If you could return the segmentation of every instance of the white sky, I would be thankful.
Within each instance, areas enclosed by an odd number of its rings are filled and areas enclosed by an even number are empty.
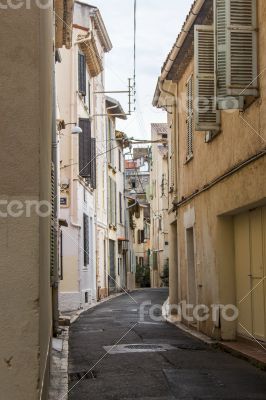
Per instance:
[[[136,75],[137,93],[137,111],[125,121],[119,122],[118,127],[128,135],[137,138],[148,138],[150,134],[150,123],[155,122],[166,122],[166,116],[164,112],[153,108],[151,104],[160,70],[180,30],[192,3],[192,0],[137,0],[137,71]],[[114,48],[106,56],[106,90],[127,90],[127,78],[134,76],[133,75],[133,0],[88,0],[89,4],[99,7]],[[128,99],[126,95],[110,94],[110,96],[117,98],[123,106],[126,112],[128,109]]]

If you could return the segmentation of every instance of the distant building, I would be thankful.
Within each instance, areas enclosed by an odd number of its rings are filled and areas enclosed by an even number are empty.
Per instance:
[[[150,206],[149,201],[150,179],[150,147],[146,147],[142,148],[133,148],[133,159],[125,159],[125,192],[128,199],[130,227],[132,246],[131,250],[133,261],[135,277],[135,284],[137,287],[150,285]]]
[[[169,262],[169,256],[168,251],[169,247],[168,236],[168,207],[169,193],[168,182],[169,178],[168,173],[168,145],[162,143],[163,140],[167,141],[168,135],[168,128],[167,124],[161,123],[153,123],[151,126],[151,141],[152,139],[151,152],[150,193],[151,221],[151,283],[152,287],[168,286]],[[161,141],[161,143],[156,143],[156,141]]]

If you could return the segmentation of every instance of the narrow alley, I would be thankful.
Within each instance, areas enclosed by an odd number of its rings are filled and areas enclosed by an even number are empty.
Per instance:
[[[69,400],[110,399],[120,400],[139,399],[161,399],[165,400],[184,399],[210,399],[214,400],[223,399],[232,400],[265,399],[266,387],[265,374],[248,363],[219,350],[211,348],[199,341],[189,336],[166,322],[158,322],[159,308],[153,306],[162,305],[168,296],[166,289],[144,289],[120,296],[83,313],[70,329],[69,382]],[[156,322],[148,316],[149,307],[154,307]],[[150,305],[145,307],[145,316],[140,315],[141,305],[151,301]]]

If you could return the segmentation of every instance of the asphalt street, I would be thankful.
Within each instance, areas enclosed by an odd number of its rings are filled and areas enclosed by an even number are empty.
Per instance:
[[[218,349],[212,349],[173,326],[163,321],[159,321],[161,312],[160,307],[154,307],[155,320],[151,319],[148,315],[142,316],[139,311],[143,302],[151,301],[151,305],[146,305],[146,311],[154,305],[162,305],[168,296],[166,289],[146,289],[133,292],[129,296],[125,294],[102,304],[81,314],[77,321],[71,325],[70,331],[69,354],[69,400],[131,400],[135,399],[144,400],[172,400],[176,399],[193,400],[205,399],[218,400],[255,400],[266,399],[266,373],[254,367],[247,362],[234,357]]]

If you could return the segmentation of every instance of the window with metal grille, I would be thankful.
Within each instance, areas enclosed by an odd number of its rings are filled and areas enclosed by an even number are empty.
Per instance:
[[[80,94],[85,97],[86,95],[86,59],[85,55],[79,52],[78,55],[78,89]]]
[[[191,158],[193,154],[193,75],[191,75],[187,82],[186,87],[186,123],[187,131],[186,129],[187,137],[187,159]]]

